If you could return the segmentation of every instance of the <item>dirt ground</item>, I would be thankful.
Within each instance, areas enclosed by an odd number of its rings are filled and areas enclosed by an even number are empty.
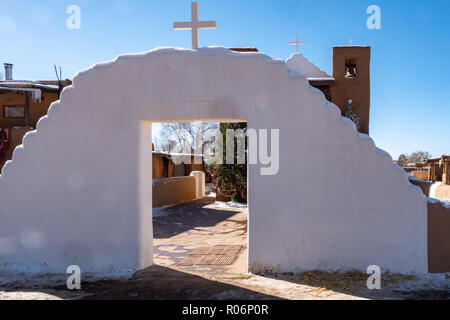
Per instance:
[[[131,276],[112,279],[100,279],[82,274],[82,288],[78,291],[70,291],[65,287],[66,275],[48,275],[42,276],[10,275],[0,274],[0,299],[210,299],[214,300],[233,299],[292,299],[296,300],[339,299],[450,299],[450,274],[445,274],[414,277],[388,274],[383,276],[381,290],[369,290],[366,286],[367,275],[359,272],[339,273],[328,273],[316,271],[299,274],[264,274],[256,275],[247,273],[247,207],[239,204],[214,202],[214,198],[207,198],[200,201],[180,205],[169,208],[154,210],[154,265]],[[196,248],[215,245],[240,245],[244,247],[232,266],[207,266],[179,267],[175,265]]]

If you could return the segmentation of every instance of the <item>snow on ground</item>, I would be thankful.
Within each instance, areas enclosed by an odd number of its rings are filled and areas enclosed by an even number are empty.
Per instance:
[[[214,207],[219,208],[247,208],[248,206],[249,205],[235,202],[224,202],[216,201],[213,205]]]
[[[449,198],[445,198],[443,199],[439,199],[444,206],[444,207],[449,208],[450,208],[450,200]]]
[[[428,202],[435,204],[439,204],[439,203],[443,205],[444,207],[449,208],[450,208],[450,199],[446,198],[438,198],[440,199],[430,197],[429,199],[428,197]]]
[[[154,208],[152,209],[153,215],[153,217],[157,217],[164,216],[169,214],[169,210],[168,209],[173,206],[166,206],[158,208]]]
[[[441,182],[437,182],[431,185],[429,193],[429,197],[434,198],[436,197],[436,191],[438,187],[443,183]]]
[[[240,203],[234,202],[223,202],[217,201],[211,203],[211,206],[215,208],[248,208],[248,206],[249,205]],[[169,210],[172,208],[178,205],[172,205],[170,206],[166,206],[158,208],[153,208],[153,217],[157,217],[166,216],[172,213],[177,212],[177,210]]]

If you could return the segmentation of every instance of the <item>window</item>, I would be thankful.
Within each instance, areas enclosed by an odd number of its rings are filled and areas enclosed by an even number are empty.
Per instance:
[[[25,107],[20,105],[16,105],[14,106],[4,106],[3,109],[3,114],[4,118],[24,118],[25,116]]]

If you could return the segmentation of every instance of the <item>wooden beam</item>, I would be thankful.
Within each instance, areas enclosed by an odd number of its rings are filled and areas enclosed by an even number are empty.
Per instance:
[[[29,94],[27,93],[25,93],[25,113],[26,127],[30,127],[31,126],[30,111],[30,101]]]
[[[258,52],[258,49],[253,47],[238,48],[234,47],[233,48],[229,48],[229,50],[236,52]]]

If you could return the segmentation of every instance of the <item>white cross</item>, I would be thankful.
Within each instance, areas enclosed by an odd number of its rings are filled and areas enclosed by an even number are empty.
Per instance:
[[[298,34],[296,37],[296,41],[294,42],[289,42],[290,45],[296,45],[296,52],[299,53],[299,45],[304,44],[306,44],[306,42],[300,41],[299,40]]]
[[[199,29],[216,29],[217,26],[216,21],[199,21],[198,18],[199,17],[198,10],[198,2],[191,2],[191,22],[174,22],[173,25],[174,29],[179,30],[187,30],[192,29],[192,49],[199,49]]]

